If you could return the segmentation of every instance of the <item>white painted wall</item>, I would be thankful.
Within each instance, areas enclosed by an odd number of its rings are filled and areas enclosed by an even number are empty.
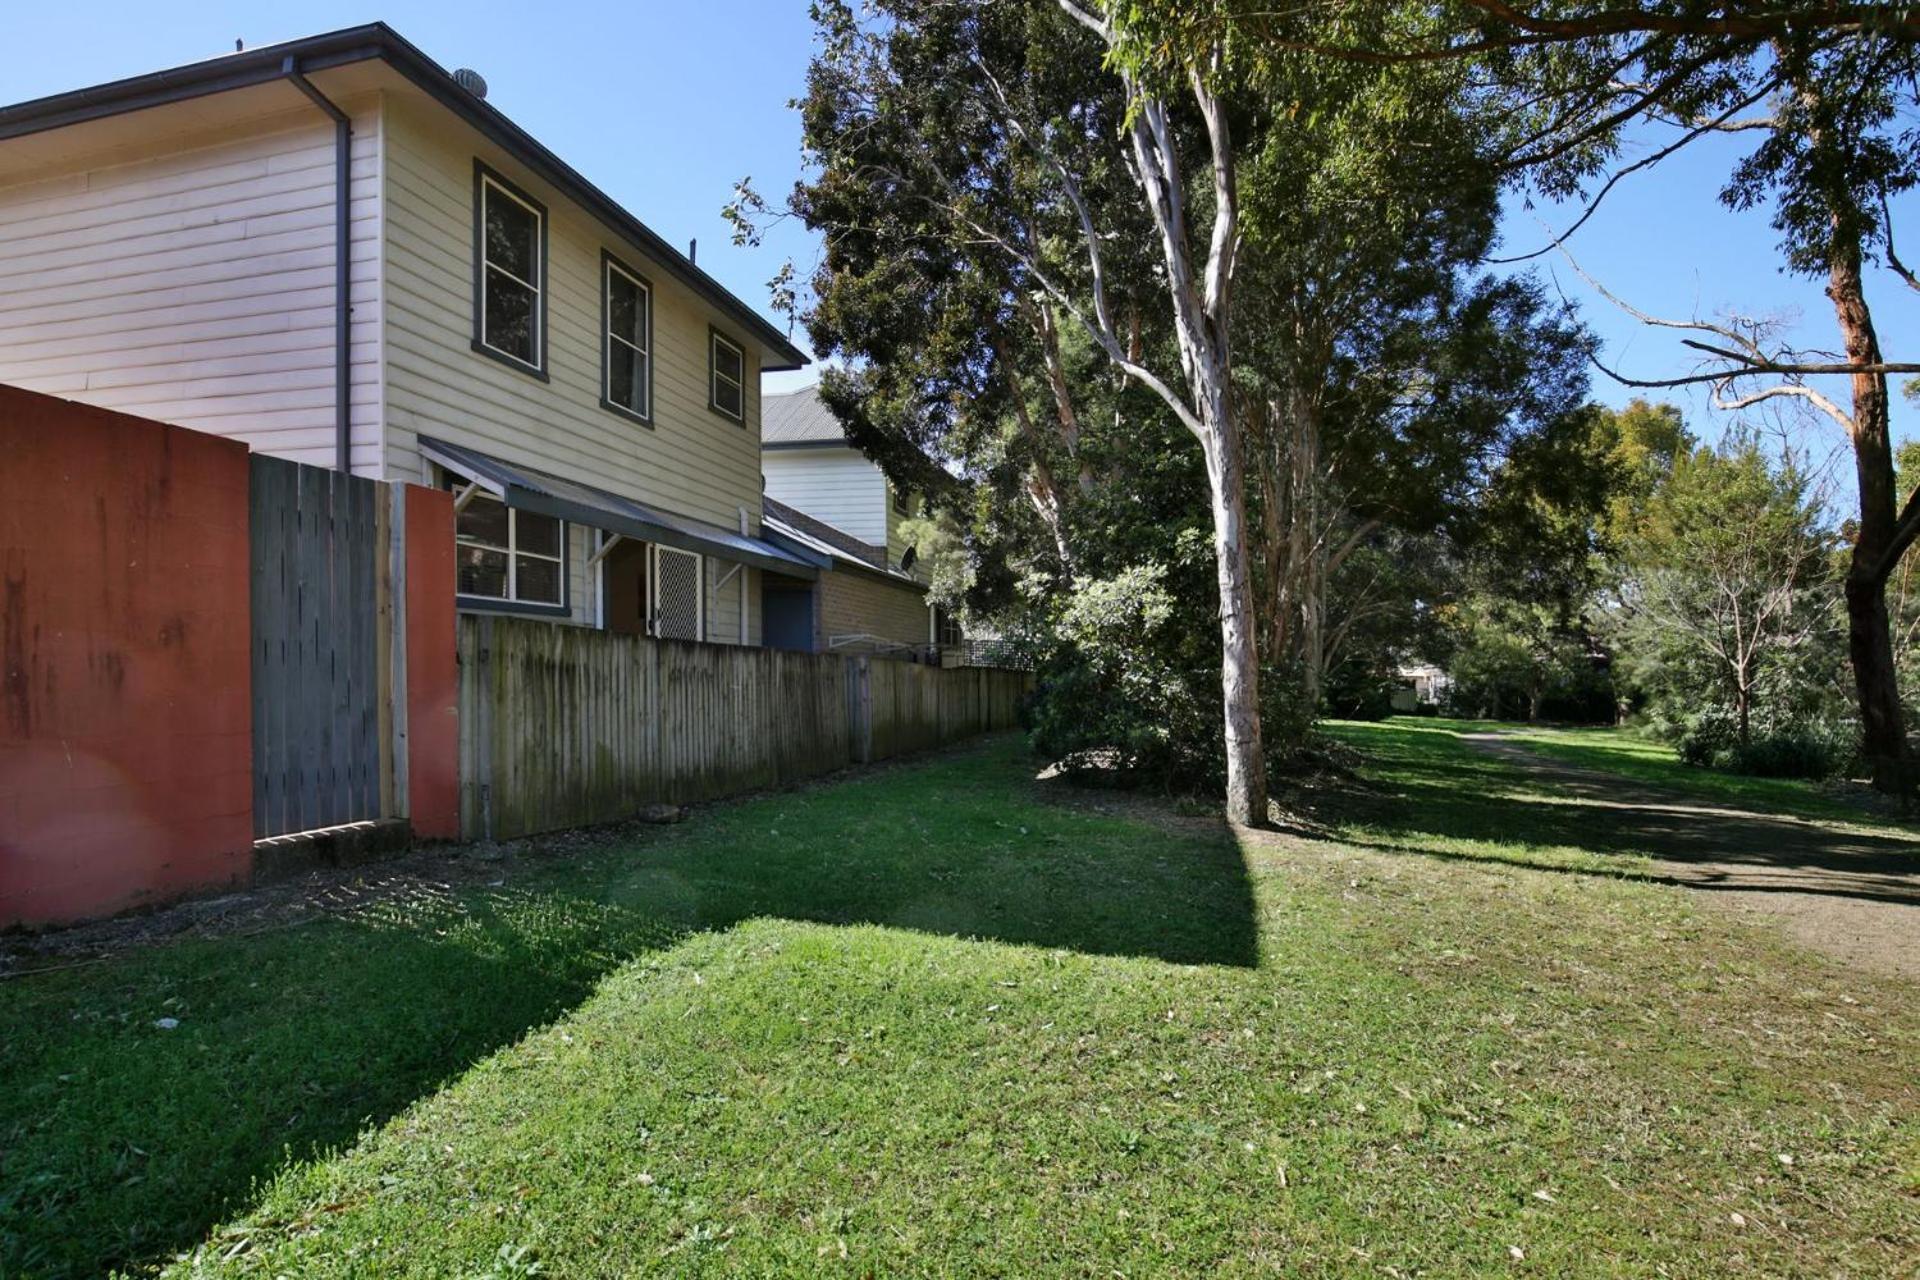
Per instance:
[[[761,461],[768,496],[875,546],[886,545],[888,538],[888,496],[884,477],[877,466],[857,451],[844,445],[764,450]]]
[[[334,285],[334,127],[311,106],[262,120],[247,136],[104,167],[75,169],[0,188],[0,382],[244,440],[259,451],[327,467],[335,462]],[[381,149],[378,100],[343,103],[354,119],[351,287],[355,310],[351,333],[352,464],[358,474],[381,475],[380,285]]]

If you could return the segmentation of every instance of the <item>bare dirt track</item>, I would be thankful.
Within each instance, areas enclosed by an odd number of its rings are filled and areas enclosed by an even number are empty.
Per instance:
[[[1674,884],[1707,893],[1723,907],[1770,920],[1798,942],[1869,970],[1920,980],[1920,837],[1757,811],[1655,788],[1639,781],[1551,760],[1498,732],[1463,734],[1474,748],[1496,754],[1581,810],[1580,821],[1606,824],[1614,841],[1636,844],[1655,859],[1655,873]]]

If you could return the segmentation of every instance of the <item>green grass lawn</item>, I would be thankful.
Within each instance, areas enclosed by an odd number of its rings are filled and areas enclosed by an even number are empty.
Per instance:
[[[103,964],[0,984],[0,1275],[90,1275],[112,1267],[244,1275],[1030,1275],[1907,1274],[1920,1248],[1920,1165],[1913,1132],[1920,1022],[1911,986],[1857,976],[1730,921],[1678,890],[1588,871],[1580,834],[1501,833],[1525,779],[1444,735],[1403,723],[1342,729],[1373,760],[1366,792],[1324,799],[1323,815],[1350,843],[1265,835],[1238,844],[1217,824],[1122,798],[1039,783],[1017,742],[699,812],[692,822],[501,863],[503,884],[414,894],[307,928],[155,948]],[[1414,812],[1423,787],[1460,796],[1437,820]]]
[[[1723,804],[1787,814],[1817,821],[1835,821],[1873,827],[1911,829],[1911,825],[1811,781],[1744,776],[1683,764],[1669,745],[1635,733],[1607,727],[1557,727],[1423,719],[1415,723],[1502,731],[1534,751],[1577,766],[1620,774],[1652,785]]]

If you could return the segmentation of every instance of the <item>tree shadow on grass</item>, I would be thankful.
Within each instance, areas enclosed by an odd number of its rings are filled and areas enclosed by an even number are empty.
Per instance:
[[[1004,742],[983,750],[707,810],[683,827],[627,832],[502,867],[503,882],[465,891],[417,877],[342,916],[250,936],[187,941],[0,986],[0,1275],[76,1276],[157,1265],[237,1210],[285,1163],[337,1149],[584,1000],[611,969],[700,931],[768,915],[831,924],[865,923],[1097,954],[1155,957],[1182,964],[1254,965],[1258,959],[1253,897],[1239,852],[1224,827],[1175,831],[1037,802],[1020,749]]]
[[[1920,841],[1894,833],[1873,833],[1677,795],[1643,783],[1561,764],[1511,748],[1445,744],[1381,730],[1390,793],[1344,798],[1325,815],[1361,829],[1343,831],[1341,839],[1387,850],[1579,872],[1612,872],[1700,889],[1809,894],[1920,906]],[[1435,838],[1510,846],[1511,853],[1434,848]],[[1573,861],[1530,854],[1524,845],[1576,851],[1592,858]]]

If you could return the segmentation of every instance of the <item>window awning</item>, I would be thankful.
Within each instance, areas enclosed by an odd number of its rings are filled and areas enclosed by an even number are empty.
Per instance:
[[[551,516],[645,541],[803,578],[817,578],[816,565],[761,538],[742,535],[714,525],[667,514],[627,498],[597,488],[505,462],[476,450],[423,436],[417,439],[422,455],[474,483],[512,507]]]

